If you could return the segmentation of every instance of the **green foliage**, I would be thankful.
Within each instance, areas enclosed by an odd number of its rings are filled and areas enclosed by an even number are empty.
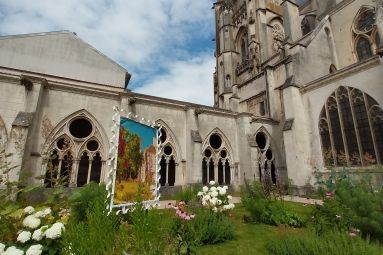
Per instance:
[[[92,208],[94,203],[100,203],[106,201],[107,192],[104,185],[100,185],[96,183],[92,182],[87,185],[75,191],[69,199],[71,206],[71,213],[70,220],[76,222],[87,221],[87,212],[89,208]]]
[[[312,221],[314,229],[318,234],[322,234],[329,230],[337,230],[342,231],[354,228],[359,229],[363,237],[369,236],[372,239],[383,242],[383,193],[382,189],[375,189],[371,183],[369,177],[365,178],[360,181],[354,181],[348,176],[347,171],[338,172],[332,171],[329,177],[330,180],[324,180],[319,179],[319,183],[322,183],[323,189],[332,191],[331,195],[324,199],[324,203],[322,207],[317,207],[313,214]]]
[[[290,226],[297,227],[303,227],[304,224],[302,219],[294,213],[289,211],[284,205],[283,200],[279,200],[274,197],[265,193],[262,187],[259,183],[255,182],[251,185],[246,182],[244,187],[242,187],[241,192],[241,199],[242,203],[249,215],[244,217],[245,221],[259,223],[263,223],[271,225],[279,225],[286,224]]]
[[[63,242],[63,254],[69,254],[84,255],[93,254],[97,255],[116,254],[121,254],[126,247],[127,244],[126,239],[126,230],[122,227],[119,226],[119,220],[117,216],[113,214],[108,215],[107,212],[105,202],[95,196],[92,201],[89,201],[89,205],[81,208],[86,210],[85,216],[81,215],[81,221],[78,222],[73,220],[68,223]]]
[[[189,186],[184,188],[183,187],[182,191],[178,192],[175,197],[177,201],[183,201],[187,204],[196,198],[196,196],[200,188],[201,187],[193,186]]]
[[[129,218],[132,224],[129,227],[130,232],[129,235],[129,241],[131,244],[129,251],[133,254],[162,254],[168,249],[166,240],[168,232],[170,222],[166,220],[166,216],[162,215],[155,209],[150,210],[146,210],[142,203],[137,203],[134,208],[129,214]]]
[[[228,215],[222,212],[213,212],[211,209],[201,208],[196,211],[196,217],[189,222],[191,222],[192,232],[196,233],[196,238],[200,244],[214,244],[224,242],[228,240],[232,240],[234,237],[234,231],[233,224],[231,220]]]
[[[319,237],[317,235],[311,234],[286,236],[282,238],[276,238],[267,244],[267,249],[270,255],[326,255],[362,255],[360,254],[377,255],[382,254],[383,251],[381,247],[375,245],[371,245],[369,242],[357,237],[350,237],[344,234],[337,232],[333,233],[328,233],[328,235]]]

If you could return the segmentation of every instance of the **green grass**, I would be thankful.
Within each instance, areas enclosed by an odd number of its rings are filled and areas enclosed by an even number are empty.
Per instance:
[[[298,229],[282,226],[277,227],[261,224],[249,224],[243,222],[243,215],[247,213],[244,208],[240,204],[232,211],[233,222],[235,226],[235,240],[230,241],[220,244],[202,246],[198,248],[197,254],[205,255],[228,255],[233,254],[237,255],[246,254],[267,254],[266,245],[269,241],[283,235],[303,233],[308,230],[302,229]],[[307,218],[314,206],[309,205],[305,206],[301,204],[290,202],[285,202],[286,206],[287,207],[295,212],[300,216],[304,218]]]

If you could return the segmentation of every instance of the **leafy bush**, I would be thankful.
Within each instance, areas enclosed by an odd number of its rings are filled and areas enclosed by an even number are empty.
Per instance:
[[[347,172],[343,171],[338,174],[333,171],[329,178],[336,181],[328,181],[324,183],[323,188],[327,193],[322,207],[317,206],[313,214],[312,220],[315,231],[319,234],[325,233],[329,229],[333,229],[342,231],[354,228],[359,230],[364,238],[368,236],[372,239],[383,242],[383,193],[382,189],[375,189],[371,184],[368,178],[360,181],[354,181],[348,176]]]
[[[190,186],[183,188],[181,191],[176,194],[176,200],[183,201],[188,204],[191,201],[196,198],[196,196],[198,192],[198,188],[194,186]]]
[[[262,187],[259,183],[255,182],[251,185],[246,182],[244,187],[242,187],[241,192],[241,199],[242,203],[249,215],[244,217],[245,221],[251,222],[262,223],[272,225],[277,225],[286,224],[290,226],[297,227],[301,227],[304,225],[303,221],[299,216],[294,213],[289,211],[283,204],[283,200],[279,200],[271,196],[266,194]]]
[[[282,238],[274,239],[266,245],[268,251],[270,255],[324,255],[328,254],[345,255],[361,255],[359,254],[378,255],[383,253],[383,249],[377,245],[373,245],[366,241],[358,237],[350,237],[344,234],[337,232],[332,232],[325,236],[319,237],[313,234],[308,234],[300,236],[287,236]]]
[[[64,244],[63,254],[70,254],[83,255],[94,254],[98,255],[109,254],[121,254],[126,247],[127,243],[125,239],[127,234],[124,228],[119,226],[119,221],[117,216],[113,214],[108,215],[107,212],[105,202],[97,198],[89,202],[89,205],[87,206],[85,216],[81,214],[81,221],[70,220],[64,235],[63,246]],[[80,208],[85,208],[84,206]]]
[[[107,192],[104,185],[100,185],[96,183],[92,182],[87,185],[75,191],[69,199],[71,207],[71,213],[70,220],[76,222],[87,221],[87,212],[89,208],[92,208],[94,203],[100,203],[106,201]]]
[[[132,211],[128,215],[128,221],[132,224],[128,225],[129,232],[128,239],[130,246],[128,249],[131,254],[166,254],[166,251],[170,249],[169,241],[167,240],[171,223],[168,216],[163,214],[167,212],[160,212],[155,209],[150,210],[146,210],[142,203],[137,203]]]
[[[233,224],[229,216],[224,213],[220,212],[214,212],[205,208],[201,208],[196,211],[196,216],[191,222],[192,231],[196,234],[197,239],[200,244],[214,244],[224,242],[228,240],[232,240],[234,237],[234,231]]]

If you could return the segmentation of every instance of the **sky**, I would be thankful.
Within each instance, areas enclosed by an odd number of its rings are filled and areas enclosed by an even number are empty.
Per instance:
[[[0,35],[8,35],[67,30],[74,32],[81,38],[106,55],[127,69],[133,75],[128,88],[136,92],[190,102],[208,105],[213,105],[213,74],[215,66],[214,49],[214,12],[211,8],[214,0],[67,0],[63,1],[53,0],[0,0]]]

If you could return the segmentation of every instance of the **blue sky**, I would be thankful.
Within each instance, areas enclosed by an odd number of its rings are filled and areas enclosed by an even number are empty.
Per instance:
[[[63,1],[43,0],[0,0],[0,35],[7,35],[66,30],[76,32],[78,36],[126,68],[133,76],[129,85],[130,90],[142,93],[209,105],[213,104],[213,80],[212,75],[215,66],[214,51],[214,12],[211,8],[214,1],[210,0],[67,0]]]
[[[154,140],[152,139],[156,138],[156,134],[157,130],[156,129],[149,126],[147,126],[133,120],[125,118],[121,118],[120,124],[125,128],[129,130],[130,133],[137,134],[141,139],[141,151],[142,151],[146,150],[149,146],[153,145]]]

